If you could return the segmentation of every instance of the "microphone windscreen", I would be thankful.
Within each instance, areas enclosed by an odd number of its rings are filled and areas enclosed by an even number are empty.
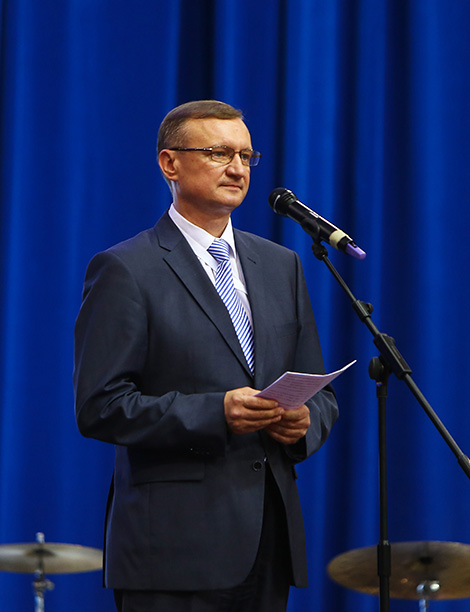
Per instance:
[[[275,188],[271,193],[268,198],[271,208],[278,214],[286,216],[288,211],[289,205],[297,200],[296,196],[294,195],[292,191],[286,188]]]

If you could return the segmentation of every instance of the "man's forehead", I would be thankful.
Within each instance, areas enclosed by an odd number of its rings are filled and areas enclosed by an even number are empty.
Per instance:
[[[250,137],[248,129],[242,119],[238,118],[229,119],[207,118],[200,118],[196,119],[192,118],[187,120],[185,127],[185,131],[188,136],[198,136],[202,135],[213,136],[219,135],[221,136],[225,135]]]

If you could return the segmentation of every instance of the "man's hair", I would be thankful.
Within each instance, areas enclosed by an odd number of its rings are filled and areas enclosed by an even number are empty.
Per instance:
[[[157,157],[163,149],[177,147],[181,147],[185,146],[186,128],[187,121],[191,119],[204,119],[208,118],[223,119],[244,119],[243,113],[230,105],[216,100],[200,100],[186,103],[179,106],[170,111],[163,120],[159,128],[157,144]]]

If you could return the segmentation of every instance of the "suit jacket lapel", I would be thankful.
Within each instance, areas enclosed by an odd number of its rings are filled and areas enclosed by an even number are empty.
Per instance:
[[[229,314],[214,286],[208,277],[201,264],[184,237],[166,213],[157,223],[154,229],[161,247],[168,252],[163,256],[165,260],[214,324],[238,359],[249,373],[248,366],[237,337]]]

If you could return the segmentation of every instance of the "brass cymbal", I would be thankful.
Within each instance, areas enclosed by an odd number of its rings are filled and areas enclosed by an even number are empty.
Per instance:
[[[86,572],[101,569],[102,565],[102,551],[98,549],[76,545],[53,543],[47,543],[41,544],[37,542],[33,543],[0,545],[0,571],[23,573],[34,573],[39,570],[53,574]]]
[[[391,562],[390,597],[402,599],[457,599],[470,597],[470,545],[453,542],[429,541],[391,543]],[[379,578],[377,574],[377,546],[373,546],[349,551],[337,556],[328,565],[327,570],[330,577],[341,585],[354,590],[375,595],[379,595]],[[421,585],[433,584],[437,591],[424,595],[416,589]]]

